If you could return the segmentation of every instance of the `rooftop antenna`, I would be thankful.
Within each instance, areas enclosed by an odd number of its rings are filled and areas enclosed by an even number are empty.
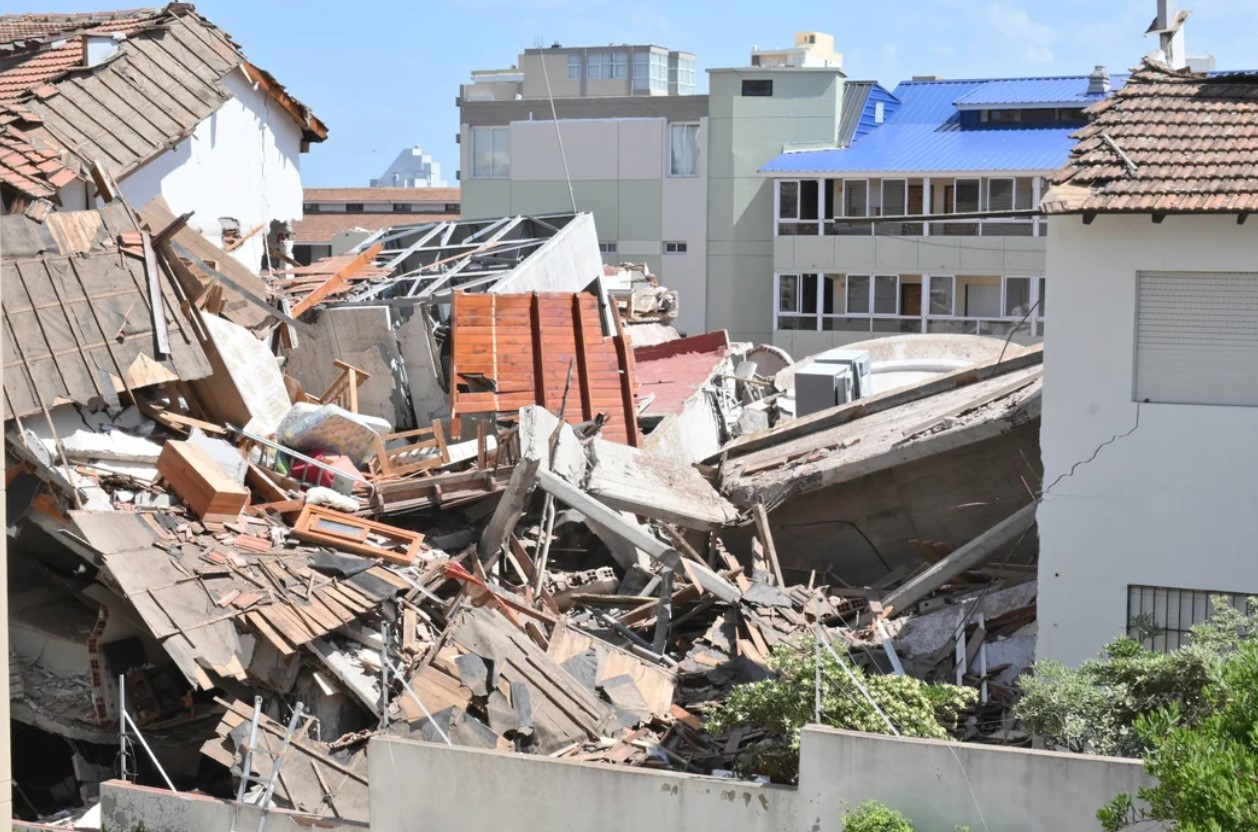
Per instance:
[[[575,201],[575,196],[571,179],[560,127],[557,116],[555,103],[548,72],[546,56],[543,55],[541,62],[553,121],[567,185],[569,192],[571,209],[573,214],[578,213]]]

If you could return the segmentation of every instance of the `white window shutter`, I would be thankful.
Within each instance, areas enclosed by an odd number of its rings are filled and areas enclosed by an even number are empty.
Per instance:
[[[1134,394],[1135,401],[1190,404],[1258,406],[1258,274],[1218,273],[1140,273],[1137,278],[1136,356]]]

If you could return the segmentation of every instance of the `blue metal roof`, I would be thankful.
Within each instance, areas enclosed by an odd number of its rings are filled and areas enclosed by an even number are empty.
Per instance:
[[[955,105],[960,108],[977,108],[1020,105],[1026,106],[1060,104],[1085,107],[1102,99],[1102,94],[1088,94],[1089,78],[1085,76],[1052,77],[990,80],[955,100]],[[1126,82],[1127,74],[1111,77],[1111,85],[1116,88]]]
[[[901,105],[884,123],[846,148],[784,153],[759,169],[764,173],[901,173],[1011,171],[1051,171],[1064,164],[1074,143],[1070,136],[1079,126],[965,125],[956,103],[995,83],[1021,86],[1025,98],[1041,89],[1039,82],[1069,80],[1086,88],[1086,75],[1071,79],[986,79],[955,81],[910,81],[899,84],[893,93]],[[1003,87],[1002,98],[1015,95],[1014,87]]]

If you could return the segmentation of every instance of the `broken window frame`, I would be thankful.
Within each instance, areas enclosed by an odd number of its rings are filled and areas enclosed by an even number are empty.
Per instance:
[[[481,179],[507,179],[510,175],[510,126],[476,126],[471,128],[472,162],[472,178]],[[487,140],[490,144],[488,151],[488,170],[482,166],[480,155],[482,151],[481,143]]]
[[[669,178],[696,178],[699,174],[699,134],[700,126],[698,122],[670,122],[668,126],[669,132]],[[684,151],[679,159],[679,147],[678,136],[680,136],[681,149]]]

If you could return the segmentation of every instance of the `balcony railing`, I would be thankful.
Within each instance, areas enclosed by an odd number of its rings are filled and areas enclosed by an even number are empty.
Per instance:
[[[878,316],[857,316],[778,313],[776,329],[788,331],[815,331],[884,334],[961,334],[982,335],[1005,338],[1012,333],[1017,337],[1042,338],[1044,333],[1044,322],[1042,318],[1033,319],[986,317],[945,317],[888,315]]]
[[[817,220],[777,220],[777,232],[779,236],[962,236],[975,237],[1044,236],[1047,226],[1034,219],[937,220],[927,221],[908,221],[900,220],[878,221],[831,218],[821,222]]]

